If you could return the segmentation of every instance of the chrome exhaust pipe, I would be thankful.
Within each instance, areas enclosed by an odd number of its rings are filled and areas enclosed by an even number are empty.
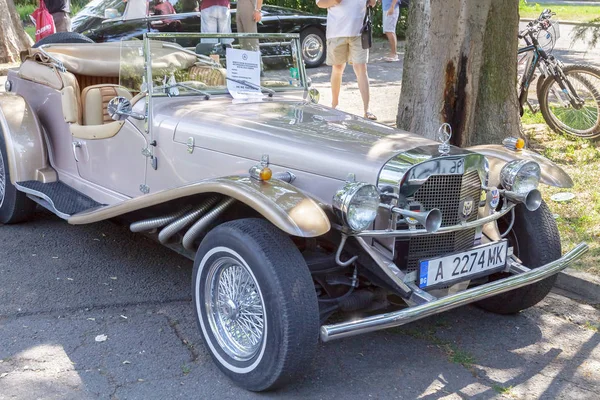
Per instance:
[[[412,211],[404,209],[397,207],[393,207],[392,212],[403,216],[406,218],[410,218],[415,220],[425,228],[427,232],[432,233],[436,232],[441,226],[442,220],[442,212],[438,209],[432,209],[426,212],[420,212]]]
[[[131,223],[130,228],[131,232],[137,232],[150,231],[154,229],[162,227],[174,221],[182,216],[192,208],[188,205],[182,209],[176,212],[160,217],[156,217]]]
[[[194,250],[193,246],[195,239],[199,236],[201,232],[205,230],[208,226],[211,223],[217,218],[232,204],[236,201],[234,198],[227,198],[223,200],[209,212],[201,218],[195,223],[189,229],[185,234],[183,238],[182,243],[183,247],[189,250]]]
[[[175,220],[160,231],[158,237],[161,244],[166,244],[173,235],[193,222],[198,218],[203,215],[219,200],[219,196],[212,196],[207,199],[199,206],[195,208],[178,219]]]
[[[525,194],[521,194],[516,192],[508,191],[503,191],[502,193],[506,198],[514,203],[524,204],[528,211],[533,211],[537,210],[540,206],[542,201],[542,197],[540,191],[536,189],[534,189],[529,192]]]

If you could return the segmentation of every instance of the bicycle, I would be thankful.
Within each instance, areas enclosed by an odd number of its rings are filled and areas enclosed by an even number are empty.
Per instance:
[[[525,103],[534,114],[541,110],[543,118],[551,129],[556,132],[587,139],[595,139],[600,138],[600,69],[586,64],[580,64],[565,66],[551,54],[555,44],[560,35],[559,25],[557,21],[551,21],[551,17],[556,14],[546,8],[537,19],[528,23],[527,27],[518,34],[519,39],[524,39],[526,46],[518,50],[518,55],[524,55],[521,59],[525,61],[525,70],[519,81],[519,97],[520,113],[523,117]],[[540,73],[536,87],[539,109],[533,106],[528,100],[529,88],[536,76],[536,68]]]

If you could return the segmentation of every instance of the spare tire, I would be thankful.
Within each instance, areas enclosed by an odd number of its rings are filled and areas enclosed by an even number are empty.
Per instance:
[[[94,41],[87,37],[79,33],[75,32],[58,32],[41,39],[32,46],[34,48],[44,45],[50,44],[71,43],[94,43]]]

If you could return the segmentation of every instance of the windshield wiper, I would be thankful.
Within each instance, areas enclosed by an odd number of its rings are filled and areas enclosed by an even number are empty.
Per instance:
[[[227,80],[246,86],[253,89],[257,89],[262,91],[267,92],[269,97],[274,97],[272,96],[276,93],[274,90],[258,85],[249,82],[245,80],[241,80],[235,79],[228,77],[226,77]]]
[[[192,87],[187,85],[187,84],[180,82],[176,82],[176,83],[160,86],[154,88],[154,89],[161,90],[166,89],[167,91],[167,95],[171,98],[171,94],[168,90],[175,87],[181,87],[186,89],[192,91],[202,94],[205,98],[205,100],[209,100],[210,98],[210,94],[201,90]]]

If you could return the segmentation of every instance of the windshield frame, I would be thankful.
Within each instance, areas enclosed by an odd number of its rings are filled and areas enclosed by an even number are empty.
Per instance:
[[[149,32],[144,34],[144,55],[146,72],[147,92],[149,97],[163,97],[159,94],[154,92],[154,85],[152,77],[152,66],[151,51],[149,43],[151,39],[164,39],[191,38],[199,40],[203,38],[216,39],[226,39],[231,38],[288,40],[292,40],[296,42],[295,49],[295,56],[298,61],[298,71],[302,85],[297,87],[268,87],[276,92],[281,92],[298,91],[307,92],[309,88],[307,75],[301,52],[300,34],[296,33],[227,33],[223,34],[217,33],[190,33],[186,32],[178,33],[157,33]],[[219,96],[224,95],[229,95],[228,90],[214,93],[209,91],[211,95]]]

